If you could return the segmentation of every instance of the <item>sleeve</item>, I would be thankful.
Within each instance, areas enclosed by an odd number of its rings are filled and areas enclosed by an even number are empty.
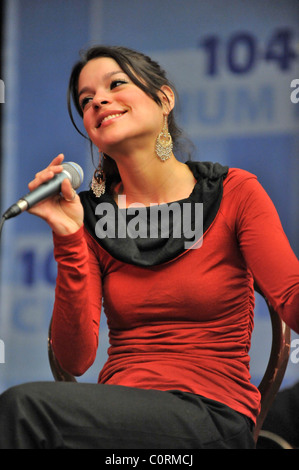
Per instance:
[[[239,198],[237,211],[236,226],[238,239],[243,256],[255,280],[268,300],[282,318],[295,332],[299,333],[299,263],[284,232],[277,212],[271,199],[255,177],[247,179],[239,188]]]
[[[57,262],[57,275],[52,323],[52,339],[54,352],[63,369],[76,376],[82,375],[94,362],[97,352],[102,298],[101,275],[99,263],[93,250],[88,244],[84,234],[84,227],[75,233],[65,236],[59,236],[53,233],[54,249],[54,256]]]

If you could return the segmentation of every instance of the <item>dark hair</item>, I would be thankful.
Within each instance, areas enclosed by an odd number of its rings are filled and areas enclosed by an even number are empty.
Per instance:
[[[119,46],[103,46],[99,45],[91,48],[81,54],[81,60],[75,64],[72,70],[69,82],[67,98],[68,98],[68,111],[72,122],[78,132],[86,138],[87,138],[79,129],[76,124],[73,116],[71,102],[73,101],[75,107],[79,115],[83,118],[83,113],[78,98],[78,82],[81,71],[88,61],[96,58],[107,57],[114,59],[122,69],[136,85],[152,98],[158,105],[162,105],[158,93],[163,85],[169,85],[177,98],[177,93],[174,86],[168,79],[165,72],[159,64],[144,54],[128,48]],[[103,167],[106,179],[106,189],[108,193],[120,180],[120,177],[117,166],[113,159],[106,155],[105,156]],[[174,150],[179,151],[179,139],[182,134],[182,130],[176,125],[173,109],[168,116],[168,128],[173,140]]]

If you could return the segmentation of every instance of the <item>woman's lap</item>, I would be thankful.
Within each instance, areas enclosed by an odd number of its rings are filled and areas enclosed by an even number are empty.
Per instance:
[[[0,395],[0,448],[62,448],[135,449],[182,449],[219,448],[254,448],[253,441],[246,418],[222,404],[188,393],[176,391],[167,392],[109,385],[55,382],[36,382],[13,387]]]

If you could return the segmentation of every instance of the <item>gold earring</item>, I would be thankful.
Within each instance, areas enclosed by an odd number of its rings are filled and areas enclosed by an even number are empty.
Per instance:
[[[168,133],[167,116],[166,114],[164,117],[164,124],[163,128],[161,132],[158,136],[156,142],[155,148],[157,156],[163,161],[167,160],[171,157],[172,153],[173,145],[172,138],[169,132]]]
[[[102,159],[100,156],[100,161],[99,166],[95,171],[92,180],[91,184],[91,188],[93,192],[96,197],[99,197],[105,193],[105,176],[102,167]],[[101,152],[100,153],[100,155],[104,155]]]

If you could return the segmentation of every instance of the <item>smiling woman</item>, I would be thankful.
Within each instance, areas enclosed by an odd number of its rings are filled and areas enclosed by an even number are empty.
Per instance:
[[[153,99],[136,85],[120,70],[115,72],[116,62],[110,58],[98,58],[88,62],[81,71],[78,82],[78,86],[84,126],[92,142],[107,155],[111,155],[116,162],[120,164],[119,155],[123,158],[126,154],[132,161],[138,153],[147,151],[149,156],[155,152],[154,143],[163,126],[163,115],[167,116],[174,105],[173,94],[168,86],[163,85],[159,93],[163,92],[160,106]]]
[[[168,79],[165,72],[158,63],[154,61],[149,57],[136,51],[122,47],[113,47],[97,46],[87,51],[79,62],[74,67],[70,79],[68,93],[68,108],[71,120],[78,132],[83,135],[77,126],[72,111],[71,100],[73,102],[77,111],[82,118],[83,116],[83,108],[88,101],[90,103],[93,99],[93,95],[82,99],[82,92],[90,90],[78,89],[81,72],[85,65],[94,59],[102,58],[106,58],[110,59],[112,69],[105,78],[105,79],[111,82],[107,84],[112,90],[128,83],[134,84],[154,101],[158,106],[162,107],[162,97],[166,104],[168,100],[168,95],[164,91],[164,87],[171,93],[173,101],[177,95],[174,85]],[[169,132],[171,136],[175,153],[187,160],[191,157],[191,153],[186,144],[187,139],[183,138],[183,133],[176,123],[174,115],[174,110],[170,108],[170,112],[167,115],[167,123]],[[116,183],[120,182],[119,170],[115,162],[109,155],[104,152],[103,171],[106,177],[106,190],[108,193],[114,189]],[[182,156],[180,142],[185,144]],[[189,149],[193,145],[189,143]]]
[[[260,393],[250,381],[249,358],[254,311],[254,282],[256,279],[265,296],[289,326],[299,333],[299,277],[298,262],[286,238],[274,206],[254,175],[242,170],[210,162],[180,162],[177,156],[180,132],[174,120],[175,90],[158,64],[143,54],[121,47],[98,46],[88,51],[73,69],[70,78],[68,107],[73,124],[72,101],[83,121],[88,138],[102,155],[90,189],[74,196],[69,180],[62,181],[60,195],[36,205],[30,212],[46,220],[52,230],[57,271],[55,298],[51,328],[53,351],[62,368],[72,375],[81,375],[92,365],[97,353],[102,304],[107,318],[110,345],[107,360],[98,377],[98,384],[70,383],[36,383],[14,387],[0,396],[0,448],[62,448],[149,449],[254,448],[252,429],[260,409]],[[59,155],[28,185],[31,191],[62,171],[63,155]],[[189,239],[200,227],[200,239]]]

